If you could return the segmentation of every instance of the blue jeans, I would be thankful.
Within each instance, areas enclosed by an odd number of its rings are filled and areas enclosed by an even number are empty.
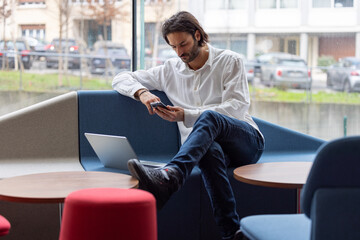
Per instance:
[[[191,133],[171,162],[167,166],[176,168],[182,174],[185,180],[189,176],[193,168],[198,165],[201,171],[202,178],[208,193],[217,225],[219,226],[224,239],[230,239],[235,232],[240,228],[239,221],[239,217],[236,211],[236,204],[231,185],[228,178],[227,171],[227,167],[236,167],[257,162],[263,152],[264,146],[264,142],[259,132],[247,123],[221,114],[214,111],[205,111],[200,116],[196,122]]]

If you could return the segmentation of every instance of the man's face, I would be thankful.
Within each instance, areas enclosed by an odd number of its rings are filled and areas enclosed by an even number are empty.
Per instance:
[[[186,32],[176,32],[168,34],[167,36],[169,43],[169,44],[181,59],[184,63],[189,63],[196,59],[200,52],[200,47],[198,46],[198,42],[200,39],[200,35],[198,31],[196,31],[195,36],[195,40],[192,35]]]

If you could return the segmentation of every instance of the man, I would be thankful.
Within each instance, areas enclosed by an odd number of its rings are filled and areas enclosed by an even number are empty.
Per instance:
[[[181,135],[182,145],[175,157],[163,169],[154,169],[145,167],[137,160],[132,159],[127,163],[131,174],[139,180],[141,188],[153,193],[157,201],[158,208],[162,207],[174,192],[178,191],[195,166],[199,166],[214,212],[216,223],[220,227],[223,239],[240,239],[239,222],[239,217],[236,211],[236,204],[226,171],[228,166],[239,166],[257,162],[261,155],[264,147],[264,139],[257,126],[248,113],[250,102],[246,74],[243,63],[239,55],[231,51],[217,49],[208,44],[208,37],[194,16],[187,12],[179,12],[167,20],[162,27],[162,33],[164,38],[180,58],[167,60],[163,65],[144,71],[122,73],[116,76],[113,81],[113,87],[120,93],[141,101],[147,108],[150,114],[156,114],[165,120],[178,123]],[[164,91],[174,106],[152,108],[150,104],[161,100],[149,91],[154,89]]]

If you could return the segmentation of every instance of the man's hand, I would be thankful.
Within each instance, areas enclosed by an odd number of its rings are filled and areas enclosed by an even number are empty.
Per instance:
[[[135,97],[138,97],[141,102],[147,107],[149,114],[153,115],[155,113],[163,119],[171,122],[184,121],[184,109],[180,107],[172,106],[167,105],[167,109],[159,107],[153,109],[150,104],[150,103],[154,102],[158,102],[161,101],[160,98],[148,91],[147,91],[143,93],[139,96],[139,92],[140,93],[146,89],[140,89],[135,93]]]
[[[135,93],[135,97],[136,97],[140,98],[138,99],[147,107],[149,114],[153,115],[154,113],[154,112],[150,104],[152,102],[156,102],[160,101],[160,97],[159,99],[158,97],[147,90],[147,91],[143,93],[138,97],[138,96],[142,91],[146,91],[144,89],[140,89]]]
[[[165,120],[172,122],[175,122],[184,121],[184,109],[180,107],[174,106],[169,106],[168,104],[167,109],[160,107],[154,109],[155,113],[159,116]]]

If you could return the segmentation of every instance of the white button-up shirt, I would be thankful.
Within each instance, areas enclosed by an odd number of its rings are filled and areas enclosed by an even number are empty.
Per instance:
[[[199,69],[195,71],[191,69],[179,58],[168,59],[163,65],[147,70],[141,70],[134,72],[123,72],[117,75],[113,81],[113,88],[121,94],[134,98],[135,92],[142,88],[146,88],[150,90],[159,90],[165,92],[172,104],[184,108],[184,121],[178,123],[182,144],[191,132],[193,125],[202,112],[206,110],[212,110],[231,117],[244,121],[248,123],[260,132],[257,125],[253,120],[248,112],[250,104],[250,99],[246,74],[243,62],[239,54],[228,50],[222,50],[215,48],[208,44],[209,54],[207,62]]]

